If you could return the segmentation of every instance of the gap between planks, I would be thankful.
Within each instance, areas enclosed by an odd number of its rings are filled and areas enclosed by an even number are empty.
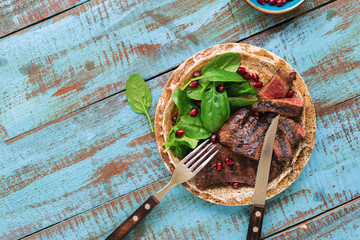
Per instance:
[[[312,217],[308,219],[303,221],[296,224],[283,229],[283,230],[270,234],[270,235],[263,238],[261,239],[267,239],[280,234],[289,230],[295,229],[300,227],[303,225],[313,221],[324,216],[341,209],[354,203],[358,201],[360,201],[360,197],[357,197],[349,201],[339,205],[326,211]]]
[[[243,38],[242,38],[234,43],[239,43],[246,40],[258,35],[287,23],[289,23],[297,18],[301,17],[311,12],[328,5],[339,0],[331,0],[321,4],[313,8],[294,16],[287,19],[283,21],[273,25],[260,31]],[[50,123],[73,114],[79,111],[81,111],[89,107],[102,101],[117,95],[125,91],[125,88],[122,90],[114,93],[99,100],[93,102],[85,106],[81,107],[62,116],[49,121],[29,130],[22,133],[14,136],[8,139],[3,140],[3,142],[10,142],[14,139],[33,131],[46,125]],[[29,27],[33,26],[42,22],[50,19],[58,15],[75,8],[80,6],[92,0],[87,0],[87,1],[69,8],[65,10],[58,12],[58,13],[45,18],[37,22],[28,25],[24,27],[5,35],[0,37],[1,39],[12,34],[16,33]],[[165,70],[144,80],[146,82],[161,76],[170,72],[176,69],[179,65],[173,67]],[[341,102],[334,105],[341,104]],[[327,109],[332,107],[330,105]],[[356,98],[356,96],[352,98]]]

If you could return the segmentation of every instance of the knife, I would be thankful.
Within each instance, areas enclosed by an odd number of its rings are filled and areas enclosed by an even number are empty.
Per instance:
[[[265,135],[257,171],[255,186],[253,196],[252,194],[251,202],[253,206],[252,208],[247,235],[247,240],[251,240],[260,239],[263,219],[267,187],[273,150],[273,147],[277,130],[279,119],[279,115],[274,118],[267,131]]]

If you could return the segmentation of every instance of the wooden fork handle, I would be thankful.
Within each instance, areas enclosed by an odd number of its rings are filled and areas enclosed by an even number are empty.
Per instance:
[[[250,217],[249,225],[247,235],[247,240],[256,240],[260,239],[261,235],[262,224],[263,220],[264,212],[264,205],[253,205]]]
[[[116,240],[121,239],[127,235],[132,229],[152,211],[159,203],[158,199],[154,196],[152,195],[131,215],[113,232],[105,239],[108,240]]]

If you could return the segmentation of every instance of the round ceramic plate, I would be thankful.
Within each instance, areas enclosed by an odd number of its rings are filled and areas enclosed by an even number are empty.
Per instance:
[[[210,61],[215,57],[223,53],[230,52],[234,52],[240,54],[241,58],[241,67],[245,67],[250,73],[257,72],[261,80],[265,84],[270,80],[278,69],[284,70],[290,72],[295,71],[288,63],[278,56],[264,49],[250,45],[236,43],[232,44],[222,44],[214,46],[199,52],[194,55],[181,64],[173,73],[168,80],[161,95],[157,106],[155,118],[155,133],[158,149],[163,160],[168,170],[172,173],[180,160],[169,151],[163,154],[164,149],[162,143],[167,141],[167,136],[172,127],[171,117],[177,112],[177,108],[172,99],[172,93],[176,88],[180,88],[191,78],[194,71],[199,71]],[[302,141],[294,152],[294,159],[286,165],[280,175],[268,184],[267,199],[268,199],[282,192],[294,182],[306,165],[309,160],[315,142],[316,126],[316,119],[314,107],[306,85],[298,73],[292,88],[296,93],[294,97],[301,98],[304,102],[304,110],[299,123],[307,132],[306,139]],[[250,199],[253,193],[253,187],[244,187],[236,189],[231,187],[215,186],[201,191],[196,187],[195,178],[182,185],[188,190],[197,196],[207,201],[218,204],[237,206],[250,204]]]
[[[289,12],[293,10],[302,4],[305,0],[295,0],[286,2],[283,6],[279,7],[270,5],[271,4],[265,3],[265,5],[262,5],[255,0],[246,0],[246,2],[254,8],[260,11],[271,14],[280,14]]]

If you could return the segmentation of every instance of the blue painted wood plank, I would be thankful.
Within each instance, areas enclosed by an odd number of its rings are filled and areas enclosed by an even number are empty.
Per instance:
[[[126,102],[123,92],[66,117],[60,119],[12,140],[0,144],[3,154],[0,158],[1,177],[0,181],[1,193],[1,219],[7,225],[1,226],[1,236],[14,238],[23,236],[75,215],[161,179],[168,175],[157,154],[155,142],[149,131],[145,118],[132,112]],[[358,137],[360,129],[356,121],[359,117],[359,99],[354,99],[342,104],[338,101],[336,107],[326,110],[331,105],[317,104],[319,116],[318,124],[319,128],[315,152],[303,174],[290,189],[269,203],[272,218],[265,220],[270,223],[264,229],[266,234],[272,233],[347,201],[359,195],[359,188],[354,184],[354,179],[358,178],[358,164],[354,159],[359,156],[356,150],[359,146]],[[327,43],[337,38],[339,45],[333,49],[337,61],[347,60],[349,55],[342,54],[337,50],[352,32],[347,30],[354,25],[358,27],[359,22],[353,20],[356,16],[350,14],[347,19],[353,23],[345,29],[339,27],[322,40]],[[346,1],[338,1],[286,25],[295,26],[299,21],[316,22],[331,10],[354,12],[349,6],[353,3]],[[350,79],[340,78],[341,74],[337,80],[329,83],[329,88],[312,88],[312,96],[316,103],[331,89],[348,83]],[[149,82],[156,103],[168,75],[164,75]],[[309,25],[301,30],[306,34],[305,40],[317,41],[317,37],[323,35],[321,31],[313,32],[308,29],[313,26]],[[208,215],[209,221],[209,229],[216,229],[217,225],[229,220],[225,218],[213,223]],[[315,53],[309,48],[298,54],[312,57]],[[351,55],[348,65],[357,60],[356,55],[358,49],[354,47],[355,51]],[[98,234],[95,225],[93,230],[85,229],[83,234]],[[184,194],[174,192],[176,199],[181,199]],[[306,65],[308,60],[304,58],[297,64]],[[359,69],[351,69],[355,77]],[[329,179],[337,183],[329,187]],[[154,234],[161,234],[161,225]],[[336,98],[338,94],[334,91],[329,92]],[[131,126],[125,116],[132,119]],[[241,214],[242,218],[246,219],[247,214]],[[24,199],[33,196],[29,202]],[[154,107],[150,116],[154,116]],[[127,203],[130,212],[131,203]],[[355,93],[358,85],[354,84]],[[348,95],[343,94],[343,101]],[[188,209],[189,213],[195,209]],[[315,80],[305,79],[310,82]]]
[[[287,190],[271,199],[267,203],[263,227],[263,236],[269,235],[308,219],[337,206],[360,196],[360,188],[356,180],[360,178],[360,165],[359,160],[360,154],[357,150],[360,146],[358,136],[360,136],[360,127],[357,121],[360,111],[360,98],[356,98],[326,110],[319,111],[316,147],[308,164],[297,180]],[[233,207],[215,205],[198,198],[180,186],[171,190],[164,200],[151,215],[131,233],[129,239],[221,239],[222,235],[229,239],[245,239],[251,206]],[[116,199],[36,234],[31,237],[43,239],[99,238],[103,239],[123,221],[151,194],[160,189],[169,178],[124,196]],[[352,135],[346,134],[352,131]],[[73,205],[76,200],[72,200]]]
[[[358,199],[346,204],[338,208],[334,209],[304,223],[295,227],[273,236],[268,239],[291,239],[295,240],[310,239],[360,239],[360,200]]]
[[[44,124],[124,89],[124,83],[130,74],[138,73],[146,79],[174,67],[198,51],[215,44],[225,42],[233,42],[256,33],[329,0],[308,1],[294,12],[279,16],[272,16],[256,11],[243,1],[217,0],[210,3],[202,0],[166,1],[105,0],[103,1],[91,1],[32,27],[0,40],[0,114],[0,140],[6,140]]]
[[[60,12],[65,11],[70,8],[78,5],[87,1],[88,0],[67,0],[63,1],[47,0],[44,1],[40,0],[34,0],[30,1],[22,0],[9,0],[5,1],[0,1],[0,38],[6,35],[42,20]]]

